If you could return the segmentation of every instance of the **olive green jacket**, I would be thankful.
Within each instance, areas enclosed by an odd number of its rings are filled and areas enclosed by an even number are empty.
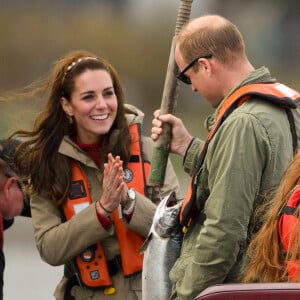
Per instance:
[[[62,223],[62,216],[61,211],[53,206],[48,199],[45,199],[41,194],[32,198],[31,203],[31,208],[35,239],[38,250],[42,259],[50,265],[57,266],[66,264],[85,249],[89,246],[101,241],[107,260],[111,259],[120,253],[118,244],[114,230],[112,225],[108,231],[103,228],[96,215],[95,202],[79,213],[73,216],[71,220]],[[90,194],[93,202],[101,198],[102,191],[102,187],[100,183],[103,175],[97,167],[92,159],[66,136],[63,140],[59,149],[59,153],[78,161],[85,174],[89,183]],[[145,237],[146,237],[150,229],[156,206],[152,201],[141,194],[137,193],[135,209],[130,222],[126,224],[129,228]],[[170,162],[168,162],[166,173],[166,180],[164,185],[161,190],[161,196],[165,196],[171,191],[175,191],[179,194],[179,186],[177,178]],[[126,117],[129,124],[138,123],[142,123],[144,114],[136,108],[130,105],[126,105],[127,111]],[[153,148],[153,143],[151,139],[142,135],[142,155],[146,161],[151,161]],[[96,292],[87,289],[83,289],[77,292],[79,296],[75,299],[87,299],[84,297],[94,295],[97,299],[101,299],[102,291],[98,291],[99,296],[96,297]],[[62,299],[65,287],[65,282],[63,278],[64,283],[59,284],[55,294],[58,299]],[[140,279],[136,289],[141,289],[141,284]]]
[[[278,184],[285,169],[293,157],[292,140],[289,122],[285,110],[255,97],[233,111],[216,132],[209,145],[206,156],[201,169],[197,189],[197,207],[204,207],[203,211],[207,217],[202,226],[200,221],[195,220],[184,237],[181,255],[170,272],[170,276],[173,282],[173,293],[170,299],[190,300],[210,285],[239,281],[240,266],[247,242],[249,226],[254,209],[261,201],[266,192]],[[187,151],[184,166],[185,170],[191,175],[196,163],[199,152],[204,142],[196,138]],[[268,70],[264,67],[254,71],[232,90],[230,94],[240,86],[250,83],[258,83],[272,80]],[[298,109],[293,111],[298,137],[298,145],[300,145],[300,114]],[[221,103],[208,123],[210,129],[220,108]]]

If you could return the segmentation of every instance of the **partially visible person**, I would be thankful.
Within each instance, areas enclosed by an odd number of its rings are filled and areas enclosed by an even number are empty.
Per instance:
[[[171,299],[190,300],[207,287],[217,284],[240,281],[239,277],[247,246],[252,235],[260,225],[255,222],[253,212],[269,190],[278,185],[283,173],[300,143],[300,113],[297,107],[300,97],[298,92],[276,81],[266,67],[255,68],[247,57],[243,38],[237,27],[227,19],[217,15],[206,15],[192,20],[186,24],[178,35],[175,48],[175,59],[180,71],[177,78],[190,85],[192,90],[202,95],[216,111],[206,119],[206,124],[209,134],[205,142],[192,136],[184,126],[182,120],[171,114],[161,115],[159,111],[155,111],[151,136],[155,141],[162,132],[162,124],[167,121],[172,127],[170,151],[183,157],[184,170],[191,176],[190,188],[183,203],[180,215],[181,223],[185,231],[181,252],[170,273],[173,284]]]
[[[17,177],[19,186],[22,188],[22,191],[25,190],[24,183],[21,179],[22,175],[20,172],[17,172],[14,160],[16,149],[19,145],[20,145],[21,141],[16,139],[6,139],[2,138],[4,139],[0,139],[0,159],[1,159],[7,163],[9,168],[12,170]],[[30,204],[29,198],[27,194],[24,194],[24,207],[21,213],[21,216],[27,217],[31,217]],[[4,230],[5,230],[12,226],[14,222],[14,218],[6,219],[6,217],[3,221]]]
[[[16,147],[21,143],[16,140],[5,141],[3,138],[0,142],[0,299],[3,299],[4,272],[5,266],[5,256],[3,250],[3,243],[4,241],[3,232],[12,225],[15,217],[21,215],[30,217],[30,208],[28,199],[23,190],[23,184],[16,172],[14,164],[14,155]]]
[[[160,195],[152,192],[147,180],[152,157],[153,143],[150,137],[141,136],[141,128],[144,114],[134,106],[124,103],[124,96],[119,76],[111,64],[103,58],[86,51],[73,51],[57,61],[50,75],[48,83],[44,88],[48,97],[47,103],[36,119],[32,130],[15,132],[15,135],[25,138],[17,153],[18,167],[26,159],[24,179],[29,181],[28,187],[31,197],[31,208],[35,239],[41,258],[52,266],[64,265],[64,275],[55,292],[55,299],[126,299],[131,300],[142,299],[141,275],[143,256],[139,254],[139,250],[150,229],[156,206],[160,199],[174,190],[179,197],[179,184],[170,161],[168,162],[165,185],[161,188]]]
[[[243,273],[243,282],[280,282],[285,281],[296,282],[300,282],[300,207],[299,203],[300,197],[300,153],[299,151],[288,167],[278,188],[267,197],[271,199],[257,209],[257,214],[262,217],[263,226],[251,242],[247,251],[250,261]]]

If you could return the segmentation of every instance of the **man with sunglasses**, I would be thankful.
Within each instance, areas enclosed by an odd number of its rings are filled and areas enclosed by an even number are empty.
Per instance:
[[[13,159],[15,148],[19,143],[17,140],[9,140],[11,141],[0,140],[0,299],[3,299],[3,279],[5,263],[5,259],[3,251],[3,231],[12,225],[14,220],[14,217],[19,215],[31,217],[29,203],[26,195],[23,191],[23,183],[19,179],[14,166]]]
[[[208,118],[207,127],[209,132],[206,142],[191,136],[180,119],[171,114],[161,115],[159,111],[155,111],[151,136],[154,141],[162,132],[162,122],[169,122],[172,127],[172,139],[169,151],[182,156],[185,171],[191,176],[191,183],[181,210],[180,219],[185,234],[180,255],[169,274],[173,284],[171,299],[192,299],[208,286],[238,281],[247,246],[252,234],[259,228],[259,224],[255,221],[253,212],[262,201],[265,193],[278,184],[284,171],[300,144],[300,114],[297,106],[300,100],[300,94],[272,78],[267,67],[255,69],[247,58],[243,38],[237,27],[225,18],[215,15],[208,15],[191,20],[178,35],[175,50],[175,59],[180,71],[178,79],[191,86],[192,90],[200,94],[216,109],[213,115]]]

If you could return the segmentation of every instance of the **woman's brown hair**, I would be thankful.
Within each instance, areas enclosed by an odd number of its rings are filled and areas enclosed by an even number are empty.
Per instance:
[[[87,51],[73,51],[61,59],[56,62],[50,75],[47,83],[42,87],[36,89],[37,92],[44,91],[48,94],[48,100],[44,109],[40,112],[35,121],[32,131],[23,130],[19,130],[12,134],[26,139],[17,149],[16,162],[17,167],[25,171],[25,180],[29,182],[28,187],[28,193],[33,194],[46,193],[46,195],[56,206],[60,206],[66,198],[70,189],[71,176],[70,163],[68,158],[58,152],[59,147],[64,136],[67,135],[73,138],[76,134],[76,126],[70,122],[61,105],[61,96],[70,101],[72,93],[74,89],[74,82],[75,78],[87,70],[96,70],[100,69],[105,70],[110,74],[118,103],[117,116],[110,131],[102,139],[105,146],[100,158],[100,166],[102,166],[109,152],[115,155],[119,155],[126,165],[129,159],[130,135],[125,117],[124,96],[119,76],[111,64],[106,60]],[[115,141],[113,145],[110,141]]]
[[[247,254],[250,261],[243,273],[243,282],[279,282],[288,280],[287,274],[288,272],[287,266],[285,262],[288,254],[289,260],[299,259],[300,249],[300,222],[298,221],[296,226],[292,229],[290,234],[287,253],[284,253],[279,235],[278,226],[279,219],[282,207],[285,205],[291,193],[299,181],[300,169],[300,152],[298,152],[286,170],[280,184],[270,201],[266,202],[259,210],[264,212],[263,225],[255,237],[251,242],[248,248]],[[300,206],[298,206],[294,214],[298,219],[300,216]]]

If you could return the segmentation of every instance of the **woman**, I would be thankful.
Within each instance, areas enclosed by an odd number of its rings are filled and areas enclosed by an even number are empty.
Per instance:
[[[300,171],[300,152],[298,152],[288,167],[276,192],[272,200],[258,210],[264,212],[263,226],[250,244],[248,250],[248,254],[250,261],[244,273],[243,282],[280,282],[285,281],[300,282],[300,262],[299,258],[300,252],[300,224],[299,220],[300,214],[300,207],[298,204],[300,197],[300,181],[299,177]]]
[[[27,178],[31,180],[28,188],[32,196],[31,207],[35,238],[38,249],[43,260],[54,266],[65,264],[64,275],[55,292],[55,299],[141,299],[141,278],[142,256],[138,254],[138,250],[149,231],[156,206],[155,203],[160,200],[158,196],[149,198],[147,179],[153,147],[150,139],[140,135],[140,128],[143,118],[143,113],[133,106],[124,104],[124,97],[119,77],[113,67],[104,59],[86,51],[78,51],[70,53],[56,63],[46,87],[49,96],[47,104],[36,120],[32,131],[19,131],[14,134],[26,140],[18,150],[17,163],[20,168],[26,159]],[[172,191],[179,192],[179,185],[170,162],[168,164],[165,184],[161,191],[162,198]]]

